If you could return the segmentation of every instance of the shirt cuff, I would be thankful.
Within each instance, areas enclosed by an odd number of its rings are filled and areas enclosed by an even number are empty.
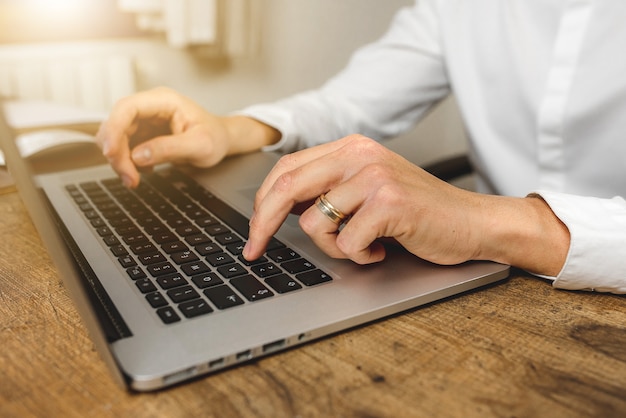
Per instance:
[[[570,248],[563,268],[556,277],[546,277],[554,280],[553,287],[572,290],[593,290],[603,292],[626,293],[626,203],[620,196],[609,199],[571,195],[555,192],[539,191],[535,193],[543,198],[555,214],[567,227],[570,233]]]

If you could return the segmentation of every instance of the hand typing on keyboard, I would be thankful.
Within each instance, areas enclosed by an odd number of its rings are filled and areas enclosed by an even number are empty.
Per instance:
[[[139,169],[149,167],[166,162],[194,165],[198,167],[207,167],[219,163],[225,156],[256,150],[280,140],[280,132],[251,118],[239,116],[219,117],[208,112],[194,102],[170,89],[161,87],[121,99],[111,111],[108,118],[101,126],[95,138],[104,155],[127,187],[137,187],[140,181]]]

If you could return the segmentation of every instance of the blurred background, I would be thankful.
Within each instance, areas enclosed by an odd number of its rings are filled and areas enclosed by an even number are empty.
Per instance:
[[[157,86],[169,86],[194,99],[212,112],[223,114],[253,103],[269,101],[306,89],[317,87],[345,65],[352,51],[383,34],[397,9],[412,4],[411,0],[0,0],[0,94],[19,100],[41,100],[106,112],[116,100],[127,94]],[[444,102],[413,131],[389,142],[390,147],[406,155],[414,162],[421,163],[464,151],[466,146],[464,133],[453,98]]]

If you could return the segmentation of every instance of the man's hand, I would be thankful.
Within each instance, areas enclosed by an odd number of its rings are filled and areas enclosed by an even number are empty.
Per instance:
[[[361,264],[381,261],[385,256],[385,250],[378,238],[392,238],[416,256],[440,264],[455,264],[470,260],[492,260],[514,265],[541,274],[556,276],[564,262],[569,245],[569,232],[541,199],[488,196],[460,189],[438,179],[372,140],[355,135],[283,157],[267,177],[256,196],[255,211],[250,223],[250,237],[244,252],[245,258],[254,259],[262,254],[268,241],[295,206],[307,201],[309,206],[300,217],[300,226],[324,252],[334,258],[347,258]],[[349,216],[349,220],[341,227],[312,203],[322,193],[333,208]]]
[[[136,187],[139,182],[139,169],[148,168],[160,163],[169,162],[204,167],[215,165],[227,155],[252,151],[277,141],[280,137],[280,133],[272,128],[253,119],[239,116],[227,117],[216,116],[206,111],[196,103],[168,88],[157,88],[121,99],[112,109],[108,118],[101,126],[96,138],[104,155],[127,187]]]

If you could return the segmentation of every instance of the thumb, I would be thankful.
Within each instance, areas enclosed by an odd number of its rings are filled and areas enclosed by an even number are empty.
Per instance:
[[[202,129],[193,129],[183,133],[159,136],[136,146],[132,151],[131,157],[134,163],[138,167],[146,167],[169,162],[179,164],[190,164],[199,167],[207,167],[215,164],[222,160],[227,151],[227,145],[225,141],[217,141],[212,133]]]

